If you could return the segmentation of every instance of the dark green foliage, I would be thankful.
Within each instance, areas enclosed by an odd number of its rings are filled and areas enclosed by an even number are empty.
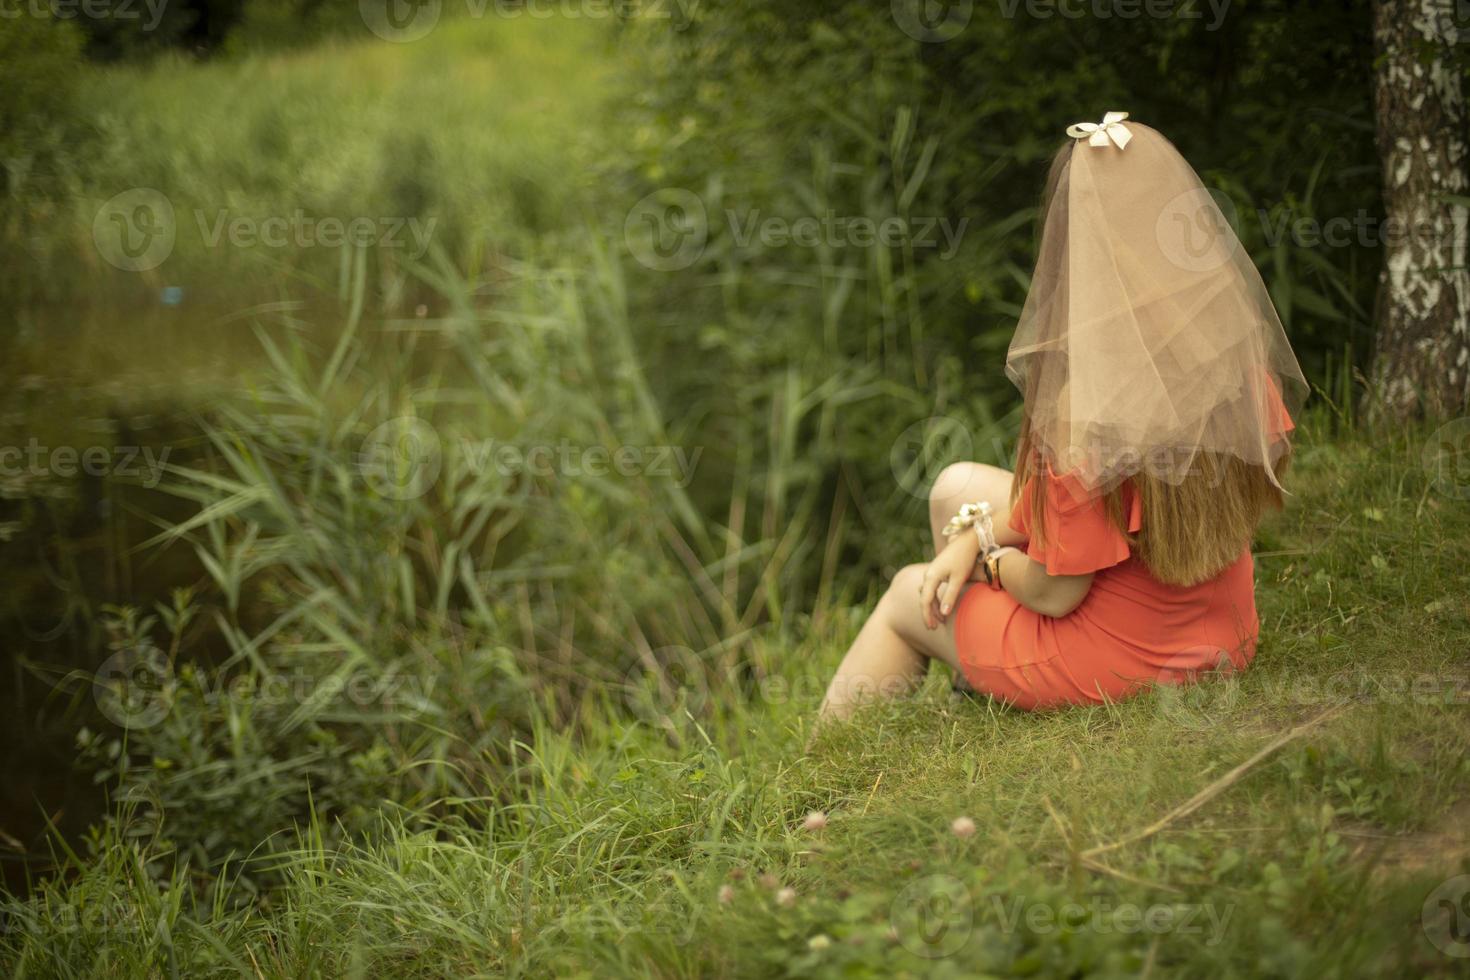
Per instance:
[[[0,16],[0,108],[0,163],[5,167],[0,190],[10,191],[24,183],[38,156],[65,135],[77,109],[73,101],[84,39],[72,24],[35,16]]]
[[[75,18],[88,37],[88,54],[97,60],[106,61],[150,55],[172,48],[182,49],[196,55],[206,55],[219,48],[242,17],[248,0],[175,0],[147,3],[141,1],[100,0],[86,7],[68,6],[73,10],[95,9],[100,12],[94,16],[83,13]]]

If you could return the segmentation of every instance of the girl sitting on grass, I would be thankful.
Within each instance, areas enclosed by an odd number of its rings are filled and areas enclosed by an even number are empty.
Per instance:
[[[1158,683],[1184,683],[1217,668],[1243,669],[1254,656],[1258,632],[1250,541],[1265,510],[1282,506],[1280,476],[1289,460],[1291,416],[1306,392],[1305,382],[1259,275],[1195,172],[1166,138],[1123,113],[1108,113],[1101,125],[1077,124],[1050,168],[1043,205],[1039,257],[1005,367],[1025,398],[1016,472],[968,462],[945,468],[930,496],[934,559],[901,569],[838,668],[821,707],[822,719],[846,717],[864,698],[912,690],[937,658],[976,690],[1028,710],[1118,700]]]

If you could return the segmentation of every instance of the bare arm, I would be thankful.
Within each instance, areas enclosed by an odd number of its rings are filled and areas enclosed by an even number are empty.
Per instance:
[[[1053,576],[1048,574],[1043,564],[1034,561],[1014,547],[1001,548],[999,560],[1002,587],[1023,606],[1039,614],[1051,617],[1064,617],[1079,605],[1091,587],[1094,574]],[[919,597],[926,625],[933,630],[947,618],[961,589],[967,581],[984,583],[983,574],[975,564],[980,551],[978,538],[973,533],[959,534],[947,544],[926,570]]]
[[[1045,565],[1032,559],[1024,553],[1014,548],[1005,548],[998,559],[1002,587],[1021,604],[1032,611],[1050,617],[1062,617],[1074,610],[1083,600],[1090,589],[1094,577],[1093,573],[1078,575],[1051,575],[1047,573]]]

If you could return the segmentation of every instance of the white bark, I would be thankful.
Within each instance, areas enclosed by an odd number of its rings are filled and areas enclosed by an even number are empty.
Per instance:
[[[1457,40],[1453,24],[1455,0],[1374,0],[1374,28],[1376,52],[1375,101],[1386,219],[1376,348],[1372,373],[1375,412],[1400,419],[1422,412],[1434,415],[1458,414],[1470,403],[1470,272],[1467,268],[1467,208],[1445,197],[1467,195],[1466,109],[1459,70],[1448,58],[1450,45]]]

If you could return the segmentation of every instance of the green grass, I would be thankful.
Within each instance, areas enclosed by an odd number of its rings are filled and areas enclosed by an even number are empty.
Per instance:
[[[722,690],[706,697],[631,699],[609,686],[605,704],[585,703],[579,737],[540,723],[512,748],[507,794],[449,801],[430,819],[385,812],[382,830],[335,848],[311,825],[277,859],[285,882],[260,903],[197,907],[183,871],[169,885],[151,883],[147,842],[98,836],[97,852],[8,910],[11,927],[0,940],[13,975],[469,975],[852,976],[1173,975],[1360,976],[1451,975],[1465,965],[1431,946],[1420,911],[1438,883],[1470,869],[1464,815],[1470,792],[1469,642],[1470,511],[1432,487],[1413,437],[1323,439],[1314,423],[1303,433],[1289,510],[1264,528],[1257,552],[1263,647],[1246,675],[1115,705],[1034,716],[950,697],[938,676],[917,699],[877,706],[804,749],[818,692],[866,609],[817,609],[801,643],[750,646],[742,697]],[[1089,856],[1089,848],[1129,839],[1212,785],[1216,794],[1142,838]],[[1219,786],[1226,774],[1290,732],[1277,748]],[[978,830],[966,840],[949,830],[956,816],[972,817]],[[828,813],[825,830],[802,829],[808,810]]]
[[[412,274],[427,245],[441,250],[491,298],[510,265],[555,251],[585,228],[591,190],[599,179],[609,101],[619,96],[613,73],[618,64],[606,21],[451,18],[420,42],[398,45],[377,41],[362,31],[317,46],[199,63],[172,56],[144,65],[91,67],[78,80],[79,119],[48,169],[19,179],[0,227],[0,254],[7,258],[5,311],[15,318],[7,337],[7,372],[134,390],[167,373],[173,386],[217,384],[260,362],[243,308],[284,301],[305,320],[341,319],[333,300],[350,273],[352,249],[318,244],[322,221],[363,222],[385,239],[370,250],[372,312],[406,317],[437,298]],[[93,222],[108,200],[135,187],[157,191],[172,206],[173,247],[160,266],[134,272],[110,264],[106,226],[99,245]],[[182,286],[183,304],[164,306],[159,291]],[[271,220],[286,237],[287,248],[267,243]],[[244,222],[244,235],[229,233],[229,222]]]
[[[159,439],[179,448],[167,488],[200,518],[130,495],[124,508],[143,533],[104,517],[108,550],[70,560],[180,585],[191,623],[94,609],[101,587],[37,579],[11,600],[28,614],[43,597],[85,606],[90,640],[75,642],[84,707],[103,644],[182,651],[174,710],[157,730],[85,735],[77,763],[114,792],[110,818],[81,840],[55,835],[56,873],[0,907],[0,972],[13,976],[1202,975],[1332,976],[1450,974],[1465,964],[1436,950],[1421,918],[1428,894],[1467,865],[1470,505],[1431,486],[1417,433],[1340,433],[1323,413],[1304,419],[1288,510],[1263,527],[1256,549],[1263,647],[1245,676],[1104,707],[1033,716],[950,697],[946,677],[807,743],[824,683],[883,585],[869,570],[922,543],[922,501],[901,491],[894,433],[924,414],[953,415],[977,453],[1000,457],[1004,427],[964,373],[899,387],[871,363],[898,340],[892,271],[877,251],[863,281],[882,296],[865,322],[839,289],[808,319],[791,284],[716,265],[727,305],[705,306],[707,269],[686,278],[644,275],[600,234],[581,235],[583,208],[618,228],[628,185],[588,187],[661,155],[658,134],[616,131],[614,70],[596,26],[491,19],[448,23],[413,46],[346,42],[214,63],[107,69],[81,81],[97,111],[87,162],[56,176],[66,192],[27,200],[42,237],[25,239],[28,283],[9,370],[29,374],[4,420],[14,445],[39,433],[49,445],[150,429],[154,403],[172,413]],[[418,265],[373,252],[264,254],[203,248],[189,235],[159,271],[131,278],[102,263],[90,241],[91,214],[117,188],[164,187],[181,213],[444,214],[442,249]],[[512,477],[476,472],[458,450],[463,436],[530,445],[702,447],[709,450],[693,487],[654,478]],[[430,493],[401,502],[369,491],[355,460],[376,424],[403,415],[431,422],[444,439],[444,471]],[[209,685],[291,671],[434,679],[433,695],[395,710],[237,694],[208,704]],[[61,379],[98,386],[105,419],[72,407]],[[28,535],[65,551],[64,523],[41,505]],[[181,310],[158,311],[154,290],[181,282],[191,297]],[[869,338],[866,359],[832,346],[839,324]],[[811,810],[829,815],[820,832],[801,827]],[[978,827],[967,839],[949,829],[963,815]]]

